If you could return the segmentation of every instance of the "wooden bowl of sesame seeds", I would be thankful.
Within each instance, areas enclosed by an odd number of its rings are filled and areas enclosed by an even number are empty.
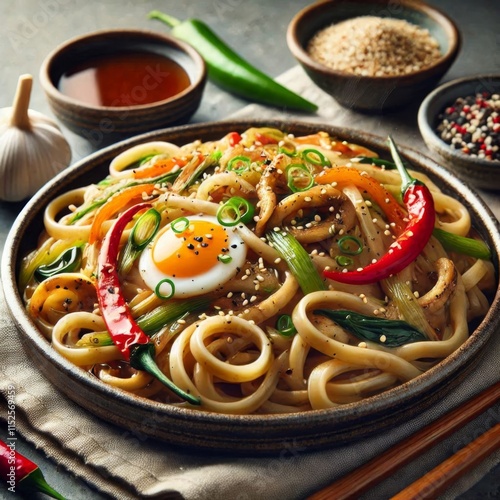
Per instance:
[[[421,104],[418,114],[418,123],[421,134],[426,144],[432,152],[438,155],[443,166],[464,180],[477,187],[489,190],[500,191],[500,75],[485,74],[457,79],[440,86],[429,94]]]
[[[288,25],[287,42],[290,50],[312,80],[323,90],[332,96],[343,106],[361,111],[378,112],[394,109],[410,103],[419,103],[430,90],[437,84],[453,63],[460,48],[461,38],[455,23],[444,13],[424,3],[411,0],[401,0],[396,3],[389,0],[326,0],[307,7],[298,13]]]

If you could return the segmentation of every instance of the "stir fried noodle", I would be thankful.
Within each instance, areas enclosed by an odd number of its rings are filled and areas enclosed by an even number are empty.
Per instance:
[[[271,128],[251,128],[240,134],[233,132],[216,141],[176,145],[164,142],[140,144],[115,157],[109,167],[109,175],[100,182],[64,193],[48,204],[38,248],[24,258],[19,280],[29,314],[52,345],[63,356],[107,384],[156,401],[191,407],[146,371],[135,369],[116,343],[109,321],[104,321],[103,303],[98,301],[100,263],[112,244],[119,246],[116,264],[120,284],[107,292],[123,297],[125,303],[107,316],[129,314],[154,345],[155,363],[178,388],[199,398],[201,410],[233,414],[263,414],[309,411],[359,401],[415,378],[457,349],[469,336],[471,322],[482,319],[489,307],[488,295],[495,285],[494,269],[485,245],[474,231],[468,211],[459,201],[442,192],[427,176],[410,169],[410,174],[424,183],[433,195],[436,229],[428,241],[421,242],[417,224],[410,241],[424,248],[415,260],[398,273],[370,281],[369,265],[391,251],[394,261],[400,257],[394,245],[408,224],[407,207],[401,199],[401,178],[398,171],[376,161],[376,154],[361,146],[338,141],[323,132],[299,138]],[[106,245],[106,234],[128,208],[141,204],[117,240]],[[325,270],[368,274],[367,284],[342,283],[324,277]],[[479,256],[459,247],[462,241],[487,251]]]

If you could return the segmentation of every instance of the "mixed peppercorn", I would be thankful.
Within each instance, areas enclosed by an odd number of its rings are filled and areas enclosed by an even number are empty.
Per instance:
[[[458,98],[439,115],[438,122],[436,129],[439,137],[454,148],[468,155],[488,160],[500,160],[500,95],[487,92],[477,93],[478,94]]]

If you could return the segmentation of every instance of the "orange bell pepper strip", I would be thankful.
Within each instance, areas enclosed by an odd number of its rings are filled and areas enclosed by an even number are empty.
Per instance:
[[[155,188],[155,184],[143,184],[126,188],[110,198],[99,208],[94,217],[91,227],[89,238],[89,244],[95,243],[99,238],[102,226],[105,221],[111,218],[118,212],[125,207],[130,204],[130,202],[138,199],[142,200],[144,195],[151,195]]]
[[[405,228],[407,215],[392,194],[388,191],[374,178],[353,168],[341,166],[326,169],[316,175],[315,180],[316,184],[335,184],[341,188],[351,184],[359,188],[368,194],[371,199],[383,210],[390,223],[394,224],[394,230],[397,235],[401,234]]]
[[[158,160],[151,166],[139,169],[134,172],[134,179],[140,179],[155,178],[170,172],[175,166],[183,167],[187,164],[187,160],[183,158],[163,158]]]

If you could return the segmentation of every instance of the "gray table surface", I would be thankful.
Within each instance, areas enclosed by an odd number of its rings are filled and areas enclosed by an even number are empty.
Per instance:
[[[158,9],[180,18],[197,17],[207,22],[231,45],[262,70],[275,77],[297,64],[287,49],[285,37],[287,25],[295,13],[311,2],[304,0],[188,0],[181,2],[174,0],[87,0],[83,2],[70,0],[1,0],[0,5],[0,108],[11,105],[19,74],[31,73],[35,78],[30,108],[51,116],[51,112],[38,82],[38,72],[44,57],[60,43],[77,35],[101,29],[124,28],[140,28],[161,31],[167,29],[157,22],[149,21],[146,16],[151,9]],[[459,57],[443,80],[447,81],[462,76],[483,73],[500,73],[500,32],[497,27],[500,17],[500,2],[496,0],[433,0],[428,2],[439,7],[450,15],[458,24],[463,36],[463,45]],[[75,500],[104,498],[91,486],[70,476],[45,457],[42,450],[37,450],[20,438],[16,449],[39,464],[49,482],[64,495]],[[208,83],[200,108],[192,118],[192,123],[223,119],[243,108],[248,102],[233,97]],[[464,499],[500,498],[500,466],[496,468],[460,498]],[[24,204],[0,202],[0,252],[14,219]],[[95,150],[95,146],[64,129],[73,151],[73,161],[77,161]],[[411,109],[409,115],[387,115],[382,118],[397,127],[402,117],[412,125],[406,141],[409,146],[419,136],[414,113]],[[8,498],[13,495],[0,488],[0,497]],[[7,428],[0,426],[0,439],[5,438]],[[486,197],[497,195],[489,193]]]

